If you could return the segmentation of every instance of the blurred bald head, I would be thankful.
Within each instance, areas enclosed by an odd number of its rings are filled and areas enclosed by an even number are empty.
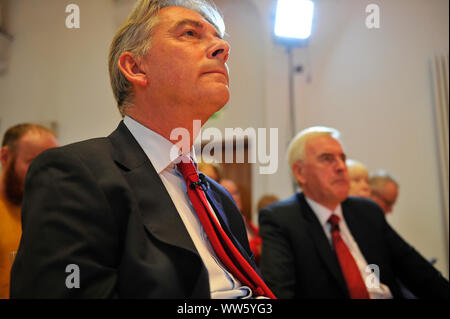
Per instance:
[[[371,172],[369,182],[371,189],[371,198],[381,207],[385,214],[391,213],[398,196],[399,186],[396,180],[385,170],[376,170],[378,171]]]

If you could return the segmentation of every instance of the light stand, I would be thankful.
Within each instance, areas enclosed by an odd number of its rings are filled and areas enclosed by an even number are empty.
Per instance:
[[[296,134],[295,98],[294,83],[294,75],[295,71],[293,61],[293,54],[292,52],[294,47],[306,47],[311,33],[314,9],[314,3],[310,0],[278,0],[276,10],[274,30],[274,38],[277,43],[285,46],[288,57],[289,77],[289,113],[292,139]],[[294,181],[294,192],[297,186]]]

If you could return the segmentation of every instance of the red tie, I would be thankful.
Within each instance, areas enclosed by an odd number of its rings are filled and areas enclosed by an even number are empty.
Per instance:
[[[187,192],[193,207],[203,227],[216,254],[228,270],[243,284],[251,288],[254,295],[265,296],[274,299],[276,298],[261,278],[240,253],[223,230],[215,216],[211,211],[205,194],[199,182],[199,178],[194,164],[190,160],[187,162],[181,161],[177,166],[187,184]],[[186,160],[186,156],[182,159]]]
[[[331,225],[333,243],[335,251],[339,261],[340,266],[350,294],[350,298],[355,299],[370,299],[370,297],[360,272],[358,267],[352,255],[347,246],[343,240],[340,234],[339,225],[339,216],[332,214],[328,221]]]

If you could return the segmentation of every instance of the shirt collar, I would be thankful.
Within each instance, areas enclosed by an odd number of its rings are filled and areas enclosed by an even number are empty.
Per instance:
[[[322,226],[324,226],[327,224],[328,220],[333,213],[340,217],[340,221],[343,218],[341,205],[339,204],[334,211],[332,211],[324,206],[309,198],[305,195],[305,199],[319,220]]]
[[[178,147],[164,137],[143,125],[129,116],[124,116],[124,123],[143,150],[151,162],[158,174],[160,174],[166,169],[173,169],[179,157],[186,155],[190,156],[196,164],[196,160],[194,147],[192,147],[190,152],[186,154],[182,154]],[[172,160],[171,161],[170,154],[173,147],[178,149],[179,156]]]

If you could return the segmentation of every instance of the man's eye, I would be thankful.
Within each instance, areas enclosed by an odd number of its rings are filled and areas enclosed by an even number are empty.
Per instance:
[[[324,163],[329,164],[333,164],[334,162],[334,157],[330,155],[325,155],[321,157],[321,161]]]
[[[189,37],[196,36],[196,32],[192,30],[189,30],[185,32],[184,31],[184,35],[189,36]]]

